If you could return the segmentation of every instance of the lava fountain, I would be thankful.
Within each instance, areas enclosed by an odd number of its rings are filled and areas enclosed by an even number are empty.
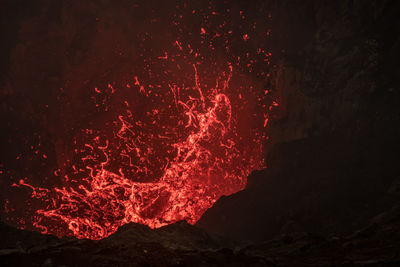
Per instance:
[[[101,239],[115,232],[120,226],[132,222],[143,224],[156,228],[182,220],[194,224],[217,199],[244,189],[249,172],[264,167],[262,147],[267,138],[264,130],[273,107],[278,105],[261,85],[249,77],[249,73],[269,68],[271,54],[261,47],[239,53],[232,51],[233,41],[245,46],[256,29],[256,23],[246,32],[236,33],[241,38],[232,39],[232,31],[224,19],[216,28],[206,23],[198,29],[199,42],[183,39],[184,33],[180,31],[181,36],[165,47],[162,54],[141,53],[142,73],[128,73],[124,84],[109,81],[108,86],[88,88],[92,95],[93,105],[107,109],[109,103],[106,99],[115,98],[113,105],[118,105],[118,113],[101,128],[82,128],[72,144],[74,153],[63,166],[54,171],[53,176],[61,181],[61,185],[46,187],[34,184],[28,178],[16,179],[12,186],[30,193],[30,200],[41,203],[32,216],[32,227],[43,232],[59,236],[72,235],[78,238]],[[216,48],[215,40],[223,40],[223,48]],[[207,16],[218,16],[217,12],[209,9]],[[113,96],[118,92],[130,91],[129,95]],[[270,76],[265,72],[257,72],[258,77]],[[242,20],[244,16],[241,10],[238,15]],[[182,25],[174,21],[174,25],[178,28]],[[266,39],[270,32],[264,29]],[[220,53],[228,55],[221,59]]]

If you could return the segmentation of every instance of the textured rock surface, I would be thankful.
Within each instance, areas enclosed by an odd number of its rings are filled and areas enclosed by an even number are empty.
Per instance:
[[[325,2],[309,1],[302,5],[283,2],[276,4],[276,14],[286,14],[286,16],[275,15],[279,24],[274,27],[282,29],[287,35],[277,38],[276,43],[286,50],[281,59],[281,66],[276,76],[276,93],[280,98],[281,108],[270,126],[270,140],[267,158],[268,169],[251,174],[247,189],[234,195],[220,199],[214,206],[204,214],[197,226],[235,238],[261,241],[287,231],[308,231],[326,235],[348,234],[358,228],[368,219],[398,202],[399,195],[390,193],[394,184],[398,184],[397,159],[399,128],[399,82],[396,78],[400,72],[394,58],[398,57],[399,29],[395,10],[399,10],[399,4],[394,1],[371,2],[355,1]]]
[[[398,266],[400,262],[398,245],[400,241],[399,228],[400,213],[398,207],[373,218],[364,228],[348,236],[344,237],[333,236],[328,239],[318,235],[301,232],[286,234],[278,238],[259,243],[247,244],[235,244],[213,237],[197,228],[183,223],[168,226],[157,231],[153,231],[141,225],[130,224],[125,226],[109,238],[98,241],[67,239],[58,239],[54,237],[15,229],[1,225],[0,232],[3,238],[7,238],[7,242],[2,242],[0,248],[0,262],[5,266]]]
[[[274,54],[279,62],[280,68],[276,75],[275,83],[276,93],[281,105],[276,119],[270,125],[270,145],[318,135],[328,134],[334,131],[354,135],[362,135],[370,131],[380,131],[383,126],[387,132],[398,117],[397,106],[399,81],[396,79],[400,73],[396,63],[399,56],[399,23],[396,18],[399,7],[396,1],[346,1],[337,2],[325,1],[277,1],[273,12],[275,20],[272,28],[279,29],[271,43],[278,50]]]

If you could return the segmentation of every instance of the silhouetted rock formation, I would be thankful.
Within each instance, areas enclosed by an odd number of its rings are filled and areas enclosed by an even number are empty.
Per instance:
[[[276,95],[280,98],[281,108],[270,126],[271,139],[267,151],[268,169],[250,174],[248,187],[243,191],[231,196],[222,198],[209,210],[205,213],[197,225],[207,230],[242,240],[262,241],[288,231],[303,231],[319,233],[326,236],[347,234],[363,226],[368,219],[398,203],[399,197],[393,188],[399,183],[397,172],[398,135],[400,137],[398,104],[400,99],[399,82],[395,77],[400,71],[393,58],[399,56],[399,24],[395,10],[400,10],[397,1],[372,2],[350,1],[331,2],[307,1],[302,5],[297,2],[282,2],[274,5],[277,25],[285,34],[277,37],[275,45],[286,50],[280,59],[280,69],[276,74]]]

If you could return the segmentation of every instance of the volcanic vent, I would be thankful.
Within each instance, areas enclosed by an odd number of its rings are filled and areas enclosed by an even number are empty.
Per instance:
[[[269,88],[265,87],[269,74],[264,71],[270,68],[270,54],[267,49],[269,33],[268,22],[270,18],[265,10],[263,23],[247,18],[245,10],[210,4],[202,6],[183,3],[163,11],[135,4],[116,12],[132,26],[122,30],[121,25],[111,19],[112,13],[105,8],[100,15],[93,16],[91,23],[95,32],[81,38],[88,43],[86,51],[88,58],[83,64],[101,57],[110,50],[117,59],[116,71],[97,72],[95,63],[75,77],[76,70],[68,69],[57,89],[51,89],[53,106],[59,106],[59,120],[65,117],[78,121],[70,131],[62,149],[55,149],[55,154],[46,152],[44,143],[51,144],[54,140],[46,139],[46,124],[33,134],[40,140],[27,144],[34,153],[19,153],[15,159],[26,163],[34,158],[48,167],[45,182],[36,174],[4,168],[11,177],[11,191],[26,196],[23,212],[18,212],[18,201],[9,195],[4,206],[7,220],[20,226],[62,236],[72,235],[78,238],[101,239],[115,232],[120,226],[130,222],[145,224],[153,228],[184,220],[194,224],[219,197],[242,190],[246,184],[246,178],[252,170],[264,167],[262,146],[267,139],[265,131],[271,109],[278,104],[269,95]],[[71,20],[79,27],[79,17],[72,16],[76,9],[91,13],[90,6],[63,6],[61,22],[53,22],[58,27],[65,27]],[[139,16],[141,12],[147,13],[144,22],[130,21],[130,17]],[[52,170],[46,162],[53,156],[58,158]],[[21,32],[30,32],[34,26],[25,26]],[[43,117],[50,116],[50,111],[42,111]],[[39,27],[47,27],[39,17]],[[97,78],[84,76],[95,73]],[[81,91],[77,94],[77,83]]]

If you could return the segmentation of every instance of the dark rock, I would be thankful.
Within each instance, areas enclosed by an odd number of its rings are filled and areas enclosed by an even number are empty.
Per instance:
[[[220,200],[204,214],[197,225],[205,230],[241,240],[264,241],[286,232],[314,232],[327,236],[344,236],[363,227],[369,219],[398,203],[397,185],[399,180],[397,172],[397,154],[400,148],[398,139],[400,135],[399,116],[400,91],[391,89],[399,87],[399,80],[395,77],[399,70],[398,64],[393,61],[393,56],[398,54],[400,26],[394,11],[400,9],[399,3],[395,1],[366,2],[358,1],[323,2],[307,0],[303,6],[296,1],[278,1],[271,8],[271,12],[280,18],[272,28],[279,28],[283,33],[274,37],[275,56],[279,57],[280,67],[275,76],[277,89],[274,93],[280,105],[268,129],[270,137],[267,147],[267,169],[250,174],[247,188],[243,191]]]

